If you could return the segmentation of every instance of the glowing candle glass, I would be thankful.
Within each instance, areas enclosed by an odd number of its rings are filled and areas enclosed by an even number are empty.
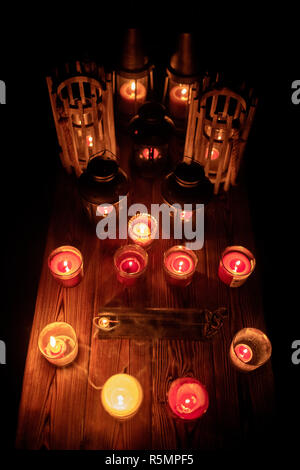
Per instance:
[[[137,107],[141,105],[146,99],[147,91],[146,87],[142,84],[140,80],[126,80],[120,87],[119,93],[120,97],[119,104],[119,108],[121,112],[129,114],[133,114],[137,111]]]
[[[266,335],[260,330],[253,328],[244,328],[236,333],[231,343],[229,355],[233,365],[240,370],[246,372],[254,370],[264,364],[271,356],[272,348],[270,341]]]
[[[193,420],[199,418],[207,411],[209,404],[209,400],[208,393],[204,385],[202,384],[196,379],[189,377],[184,377],[176,380],[172,383],[168,393],[168,402],[171,409],[175,416],[185,420]]]
[[[143,390],[138,380],[133,376],[126,374],[117,374],[110,377],[105,383],[102,390],[101,397],[102,404],[105,410],[112,416],[119,419],[127,419],[132,417],[138,411],[143,399]]]
[[[136,244],[141,246],[144,248],[149,247],[153,242],[156,236],[158,228],[158,224],[156,219],[152,216],[148,214],[137,214],[130,219],[128,223],[128,235],[132,241]]]
[[[79,284],[83,277],[83,259],[81,254],[79,250],[71,246],[61,246],[54,250],[50,255],[48,259],[48,265],[51,273],[54,278],[65,287],[73,287]]]
[[[164,253],[164,269],[167,281],[170,284],[179,287],[184,287],[188,286],[191,282],[197,266],[198,259],[194,251],[183,246],[178,245],[171,248]]]
[[[40,333],[38,343],[39,349],[42,355],[51,363],[57,366],[64,366],[73,362],[77,355],[78,351],[78,343],[75,331],[70,324],[63,322],[55,322],[46,326]]]
[[[130,287],[134,285],[139,278],[145,273],[148,263],[148,254],[144,249],[137,245],[130,245],[130,244],[119,248],[116,252],[114,256],[114,266],[117,273],[118,281],[126,287]]]
[[[226,284],[231,287],[238,287],[242,285],[248,278],[253,271],[256,263],[253,255],[250,251],[243,247],[239,246],[232,246],[226,248],[222,254],[219,266],[218,273],[219,278]]]
[[[189,88],[190,88],[189,84],[177,84],[171,88],[169,94],[169,109],[171,116],[177,119],[184,119],[187,117],[189,97]]]

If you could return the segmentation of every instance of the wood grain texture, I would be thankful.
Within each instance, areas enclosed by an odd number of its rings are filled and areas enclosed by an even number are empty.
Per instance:
[[[260,285],[259,267],[241,288],[231,289],[220,282],[217,276],[218,263],[222,252],[227,245],[241,244],[255,252],[247,200],[243,187],[235,187],[225,196],[218,196],[205,210],[205,243],[203,249],[197,252],[199,263],[192,284],[185,289],[176,289],[166,284],[162,267],[163,251],[179,241],[169,240],[156,240],[149,250],[149,264],[145,278],[132,288],[125,289],[116,281],[112,261],[115,250],[125,242],[121,240],[97,240],[94,228],[89,225],[82,211],[73,178],[61,172],[57,184],[57,193],[46,246],[23,382],[16,446],[23,449],[197,449],[205,450],[239,448],[251,439],[254,444],[271,428],[274,411],[274,388],[271,361],[252,374],[241,374],[230,366],[228,351],[233,335],[243,326],[253,326],[266,331],[265,326]],[[139,338],[99,338],[91,320],[105,306],[183,308],[208,308],[212,310],[222,306],[228,309],[229,315],[220,331],[208,342],[183,339]],[[138,413],[131,420],[119,422],[106,413],[101,404],[101,388],[110,375],[126,372],[136,377],[141,383],[144,393],[143,403]],[[182,376],[194,376],[206,385],[210,400],[208,411],[200,420],[192,423],[179,422],[173,418],[167,405],[167,393],[172,380]],[[66,368],[57,369],[42,357],[37,346],[39,332],[47,324],[58,319],[72,323],[79,340],[79,353],[75,362]],[[72,244],[81,250],[84,260],[84,278],[80,285],[70,290],[59,286],[48,271],[47,258],[52,250],[61,244]],[[132,173],[129,164],[130,146],[124,136],[119,145],[122,166],[132,177],[131,201],[144,203],[150,208],[150,202],[162,202],[160,195],[160,181],[143,180]]]

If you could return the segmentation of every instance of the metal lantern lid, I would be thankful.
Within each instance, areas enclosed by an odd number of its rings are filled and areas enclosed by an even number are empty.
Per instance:
[[[182,160],[177,166],[173,172],[166,176],[162,183],[161,193],[165,201],[171,206],[177,203],[182,204],[207,204],[212,199],[213,193],[213,185],[205,175],[204,169],[202,167],[198,162],[194,161],[188,162]]]
[[[141,31],[136,28],[130,28],[126,30],[123,39],[123,47],[119,63],[120,72],[125,76],[127,73],[131,77],[134,72],[135,76],[137,74],[145,72],[151,65],[147,56],[144,51],[142,38]]]
[[[126,196],[129,191],[129,183],[127,175],[119,166],[117,160],[110,155],[107,150],[102,152],[102,153],[91,158],[86,169],[80,176],[78,182],[79,188],[79,192],[82,198],[90,203],[99,205],[105,203],[114,204],[119,201],[119,196]]]
[[[167,144],[173,135],[175,130],[175,126],[172,120],[166,114],[166,109],[162,104],[155,102],[147,102],[140,107],[137,115],[133,117],[129,124],[128,129],[129,134],[132,138],[134,143],[138,145],[157,146]]]
[[[182,32],[178,38],[177,48],[175,52],[171,57],[167,70],[170,77],[176,81],[180,78],[181,83],[187,82],[187,83],[191,82],[195,80],[199,77],[199,70],[196,58],[194,43],[192,35],[190,32]]]

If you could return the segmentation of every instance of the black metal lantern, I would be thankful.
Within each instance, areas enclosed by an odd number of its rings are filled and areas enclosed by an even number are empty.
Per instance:
[[[149,177],[155,176],[165,169],[168,159],[169,143],[174,133],[175,127],[173,122],[166,114],[165,107],[159,103],[153,102],[146,102],[139,110],[137,115],[130,121],[128,130],[134,145],[134,163],[136,167],[140,172],[142,176]]]
[[[115,76],[116,109],[119,118],[128,122],[128,118],[133,117],[137,112],[139,107],[149,98],[149,94],[153,89],[153,67],[144,51],[142,41],[141,31],[134,28],[130,28],[125,33],[123,40],[123,47],[118,69]]]
[[[162,183],[161,192],[164,202],[174,209],[173,214],[179,217],[182,222],[194,221],[196,212],[198,209],[198,205],[203,204],[205,205],[209,203],[213,196],[213,185],[205,175],[205,173],[201,165],[195,161],[185,159],[178,164],[173,172],[169,173],[164,179]],[[185,205],[189,205],[189,210],[184,210]],[[176,205],[179,205],[181,209],[177,209]],[[180,214],[178,214],[178,210],[180,210]]]
[[[187,123],[188,114],[192,88],[199,88],[200,77],[194,43],[192,34],[188,32],[184,32],[179,35],[176,50],[170,59],[169,65],[166,70],[166,75],[163,99],[165,105],[178,130],[184,130]]]
[[[129,183],[127,175],[119,166],[115,156],[106,150],[90,159],[86,171],[82,173],[78,181],[79,193],[84,207],[91,221],[96,224],[102,218],[109,216],[114,209],[117,216],[118,215],[120,202],[123,198],[128,196],[129,190]]]

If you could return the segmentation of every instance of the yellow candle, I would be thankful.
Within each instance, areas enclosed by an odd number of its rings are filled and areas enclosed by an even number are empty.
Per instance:
[[[121,419],[125,419],[133,416],[138,411],[143,399],[143,393],[141,385],[136,378],[127,374],[117,374],[110,377],[105,383],[102,390],[101,399],[104,409],[112,416]]]

